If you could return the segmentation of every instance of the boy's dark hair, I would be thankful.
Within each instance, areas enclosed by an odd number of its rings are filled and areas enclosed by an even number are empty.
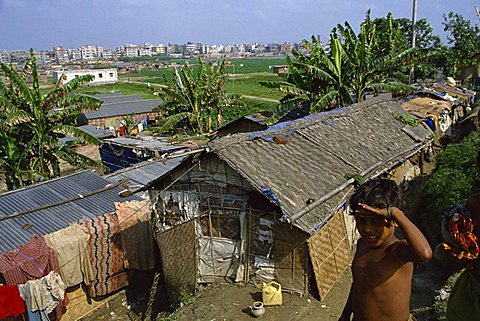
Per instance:
[[[375,179],[366,182],[362,185],[359,186],[351,197],[349,203],[352,210],[354,210],[358,207],[358,203],[366,204],[378,208],[386,208],[390,206],[399,207],[401,202],[401,191],[395,181],[388,179]]]

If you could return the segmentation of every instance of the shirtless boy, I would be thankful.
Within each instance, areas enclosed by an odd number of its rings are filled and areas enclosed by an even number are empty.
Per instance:
[[[353,321],[402,321],[413,320],[409,310],[414,262],[425,262],[430,260],[432,256],[432,251],[426,238],[398,207],[400,206],[400,189],[394,181],[385,179],[376,179],[367,182],[359,187],[350,198],[350,205],[360,237],[352,264],[352,272],[353,280],[348,299],[339,321],[348,321],[353,313]],[[397,239],[394,234],[395,226],[399,226],[406,238],[402,240]]]

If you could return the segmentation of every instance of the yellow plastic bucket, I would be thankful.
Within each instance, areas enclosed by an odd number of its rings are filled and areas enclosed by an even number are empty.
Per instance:
[[[281,286],[279,283],[275,282],[271,281],[273,282],[265,283],[264,281],[262,288],[262,301],[264,306],[267,306],[282,305],[282,297]]]

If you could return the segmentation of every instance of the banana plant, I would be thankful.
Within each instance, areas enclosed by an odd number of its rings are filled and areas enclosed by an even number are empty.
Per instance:
[[[303,42],[306,52],[300,53],[295,50],[291,51],[295,59],[287,58],[289,69],[288,75],[282,80],[274,82],[261,82],[260,85],[279,90],[285,94],[275,112],[277,119],[293,108],[306,104],[310,105],[310,112],[315,113],[350,104],[363,100],[367,92],[377,93],[385,91],[405,93],[414,89],[404,82],[402,77],[408,70],[407,66],[412,63],[426,58],[427,54],[417,49],[406,49],[393,45],[399,35],[399,30],[393,27],[391,14],[387,18],[387,33],[389,41],[379,41],[376,32],[376,25],[371,21],[369,11],[361,26],[358,35],[347,21],[344,26],[339,24],[330,32],[330,40],[326,49],[322,46],[317,38],[312,36],[312,40]],[[385,47],[379,48],[382,43]]]
[[[166,117],[162,126],[150,129],[160,133],[177,131],[179,127],[184,127],[193,133],[202,135],[210,132],[221,126],[223,122],[223,115],[224,109],[238,105],[239,101],[236,97],[227,95],[224,89],[225,81],[225,60],[222,60],[216,64],[212,63],[206,65],[200,57],[197,67],[187,64],[180,69],[175,69],[173,81],[168,86],[160,88],[158,95],[165,101],[161,107],[166,114]]]
[[[99,145],[100,141],[91,135],[75,127],[75,120],[81,112],[89,110],[96,110],[102,102],[95,98],[75,93],[76,89],[82,84],[90,82],[94,77],[88,75],[78,77],[63,85],[58,81],[47,94],[43,95],[40,90],[39,74],[34,53],[31,48],[29,60],[19,72],[15,67],[0,63],[0,168],[3,170],[8,190],[60,175],[60,158],[71,164],[82,167],[98,165],[95,161],[78,154],[68,146],[60,143],[60,139],[68,135],[75,137],[82,143]]]

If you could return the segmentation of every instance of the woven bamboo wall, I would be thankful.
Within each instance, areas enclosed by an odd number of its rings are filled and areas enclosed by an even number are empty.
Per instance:
[[[289,225],[282,224],[280,225],[275,225],[273,230],[274,234],[274,251],[276,280],[282,285],[282,290],[293,292],[302,295],[308,295],[308,252],[306,242],[307,236],[298,229]]]
[[[323,300],[340,276],[345,271],[351,260],[351,253],[349,249],[349,245],[342,209],[340,209],[318,232],[308,239],[308,245],[314,273],[321,301]]]
[[[196,286],[196,278],[195,225],[195,221],[194,220],[178,225],[156,236],[156,240],[159,246],[162,263],[164,278],[168,289],[172,295],[179,294],[183,290],[193,293]]]

